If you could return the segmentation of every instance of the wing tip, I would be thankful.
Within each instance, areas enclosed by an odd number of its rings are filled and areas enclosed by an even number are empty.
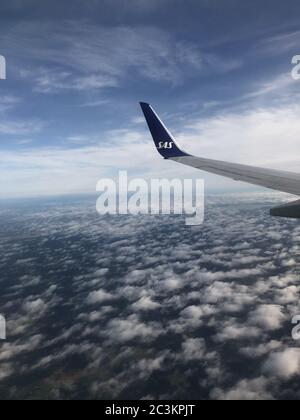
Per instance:
[[[160,119],[150,104],[146,102],[139,102],[141,107],[149,129],[151,133],[157,150],[163,158],[167,159],[171,158],[187,156],[189,155],[179,148],[175,140],[166,127]]]

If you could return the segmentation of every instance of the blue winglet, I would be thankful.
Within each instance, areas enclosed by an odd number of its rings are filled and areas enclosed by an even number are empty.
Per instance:
[[[140,104],[146,120],[150,131],[154,141],[156,148],[160,154],[162,156],[166,159],[177,157],[190,156],[180,149],[177,145],[173,137],[153,109],[148,103],[141,102]]]

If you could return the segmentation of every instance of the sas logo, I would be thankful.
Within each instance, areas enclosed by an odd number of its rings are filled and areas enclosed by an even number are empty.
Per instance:
[[[159,146],[158,149],[172,149],[174,142],[172,141],[170,142],[159,142]]]

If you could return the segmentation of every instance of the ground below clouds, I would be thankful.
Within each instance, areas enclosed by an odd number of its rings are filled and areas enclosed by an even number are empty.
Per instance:
[[[299,300],[299,262],[300,226],[297,221],[269,218],[267,209],[280,199],[272,194],[268,196],[252,195],[213,197],[207,200],[205,225],[186,228],[183,218],[176,216],[153,217],[141,216],[100,217],[95,212],[95,200],[79,198],[15,203],[1,203],[0,208],[0,312],[7,317],[7,341],[0,343],[0,398],[72,399],[111,398],[238,399],[283,398],[300,399],[300,344],[291,337],[292,317],[300,313]]]

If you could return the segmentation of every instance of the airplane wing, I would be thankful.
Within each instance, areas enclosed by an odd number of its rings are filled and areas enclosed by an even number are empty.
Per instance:
[[[284,171],[262,168],[234,163],[231,163],[199,157],[193,156],[183,151],[176,143],[174,138],[163,123],[150,105],[146,103],[140,103],[143,112],[156,147],[161,156],[166,159],[175,161],[182,164],[211,173],[226,177],[236,181],[240,181],[295,195],[300,196],[300,174]],[[296,201],[276,208],[271,210],[271,215],[276,216],[285,217],[300,218],[300,201]]]

